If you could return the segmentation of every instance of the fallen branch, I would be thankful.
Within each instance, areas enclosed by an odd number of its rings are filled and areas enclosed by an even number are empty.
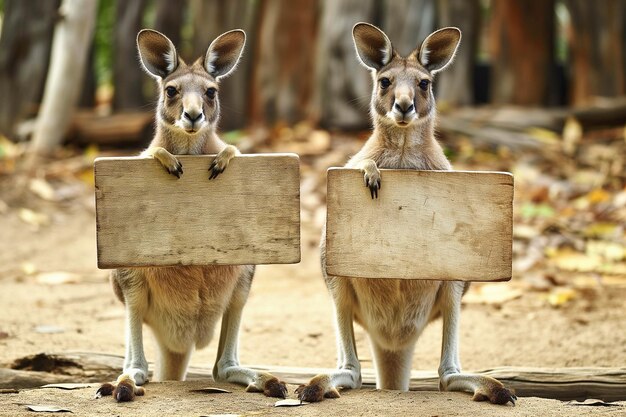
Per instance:
[[[606,401],[626,401],[626,368],[613,368],[591,367],[567,368],[500,367],[492,369],[475,372],[484,375],[492,376],[515,390],[517,395],[523,397],[537,397],[561,400],[582,400],[590,398]],[[120,373],[123,363],[123,358],[114,354],[78,353],[51,355],[59,363],[79,364],[82,374],[73,367],[70,371],[72,376],[0,369],[0,388],[24,388],[59,382],[101,382],[110,380]],[[301,384],[306,382],[312,377],[320,373],[328,373],[332,369],[270,366],[251,366],[256,369],[265,370],[291,384]],[[410,391],[438,391],[438,377],[436,372],[426,371],[412,371],[411,376]],[[212,379],[212,370],[208,368],[190,367],[187,376],[187,380]],[[375,388],[375,374],[373,369],[363,369],[362,374],[364,388]],[[54,372],[64,372],[60,369]]]
[[[81,145],[95,144],[101,146],[146,146],[153,135],[154,116],[153,112],[131,112],[119,113],[108,116],[101,116],[89,111],[83,111],[74,115],[70,127],[68,134],[68,142]]]
[[[493,146],[505,146],[515,150],[527,149],[531,150],[544,149],[547,145],[545,141],[540,140],[532,134],[532,130],[537,128],[551,131],[560,135],[563,131],[567,119],[572,118],[577,120],[585,131],[602,128],[624,126],[626,118],[626,98],[604,100],[592,106],[576,108],[528,108],[504,106],[500,107],[471,107],[459,109],[446,114],[441,114],[438,119],[438,130],[444,134],[448,133],[459,134],[470,137],[475,143]]]

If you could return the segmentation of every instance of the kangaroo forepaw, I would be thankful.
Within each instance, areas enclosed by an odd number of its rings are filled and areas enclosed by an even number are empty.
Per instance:
[[[378,193],[381,188],[381,177],[380,172],[374,165],[373,167],[369,167],[364,170],[364,178],[365,186],[369,188],[371,195],[372,199],[378,198]]]
[[[339,398],[340,396],[339,392],[328,382],[327,378],[314,377],[308,384],[299,386],[295,391],[299,400],[307,402],[319,402],[326,398]]]
[[[180,178],[183,173],[182,163],[178,159],[172,155],[168,153],[162,153],[158,155],[160,156],[155,156],[166,170],[170,174]]]
[[[210,176],[209,174],[209,179],[215,179],[219,175],[225,170],[225,166],[221,168],[220,168],[218,164],[219,163],[214,160],[211,164],[209,168]]]
[[[106,383],[102,384],[95,394],[95,398],[100,398],[112,395],[117,402],[124,402],[133,401],[136,396],[143,396],[145,392],[144,388],[136,386],[134,379],[126,374],[124,374],[119,377],[115,383]]]
[[[210,176],[209,177],[210,180],[216,178],[226,169],[231,159],[237,154],[237,150],[234,146],[230,145],[223,149],[215,158],[209,167]]]
[[[489,389],[485,390],[477,390],[471,400],[478,401],[488,401],[492,403],[492,404],[505,405],[510,402],[514,406],[517,399],[518,399],[513,390],[510,390],[503,386],[494,386]]]

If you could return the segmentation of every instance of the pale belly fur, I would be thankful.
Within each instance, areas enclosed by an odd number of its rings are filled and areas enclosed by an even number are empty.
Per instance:
[[[198,348],[205,347],[212,338],[215,327],[232,298],[240,279],[248,275],[243,272],[249,266],[192,266],[186,267],[146,268],[120,271],[130,271],[130,275],[123,273],[118,281],[127,303],[131,303],[141,311],[145,322],[152,330],[156,338],[172,351],[181,353],[186,352],[194,346]]]
[[[374,279],[348,278],[356,299],[354,310],[355,320],[366,330],[373,341],[385,349],[392,351],[403,349],[414,344],[421,333],[432,317],[437,314],[436,303],[437,295],[441,282],[437,281],[423,281],[392,279]]]

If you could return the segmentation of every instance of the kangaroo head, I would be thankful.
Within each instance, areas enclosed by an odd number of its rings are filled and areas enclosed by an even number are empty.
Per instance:
[[[374,83],[371,104],[371,111],[375,122],[393,126],[405,127],[433,118],[435,105],[432,84],[434,75],[448,66],[454,57],[461,38],[460,29],[449,27],[438,30],[428,36],[421,45],[406,57],[402,57],[393,47],[391,42],[384,32],[369,23],[357,23],[353,29],[353,38],[358,58],[363,65],[372,71]]]
[[[233,71],[241,55],[246,39],[245,32],[238,30],[229,31],[221,35],[211,43],[204,57],[197,59],[192,65],[187,65],[178,55],[173,43],[164,35],[156,31],[144,29],[138,33],[137,44],[141,62],[147,73],[157,80],[160,91],[157,113],[157,121],[164,127],[186,135],[194,135],[216,124],[219,117],[219,103],[218,99],[219,81]]]

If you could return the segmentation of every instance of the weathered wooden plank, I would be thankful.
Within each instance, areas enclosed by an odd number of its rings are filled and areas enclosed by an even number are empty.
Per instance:
[[[382,185],[378,199],[372,199],[368,188],[363,186],[363,174],[357,170],[331,167],[328,172],[326,251],[326,266],[328,275],[369,278],[387,278],[486,281],[500,281],[511,279],[513,177],[510,173],[487,172],[393,170],[382,170]]]
[[[180,179],[168,174],[156,160],[149,158],[99,158],[95,162],[98,267],[103,268],[180,265],[296,263],[300,261],[299,157],[294,154],[238,155],[218,178],[209,181],[208,168],[214,156],[179,156],[185,172]]]

